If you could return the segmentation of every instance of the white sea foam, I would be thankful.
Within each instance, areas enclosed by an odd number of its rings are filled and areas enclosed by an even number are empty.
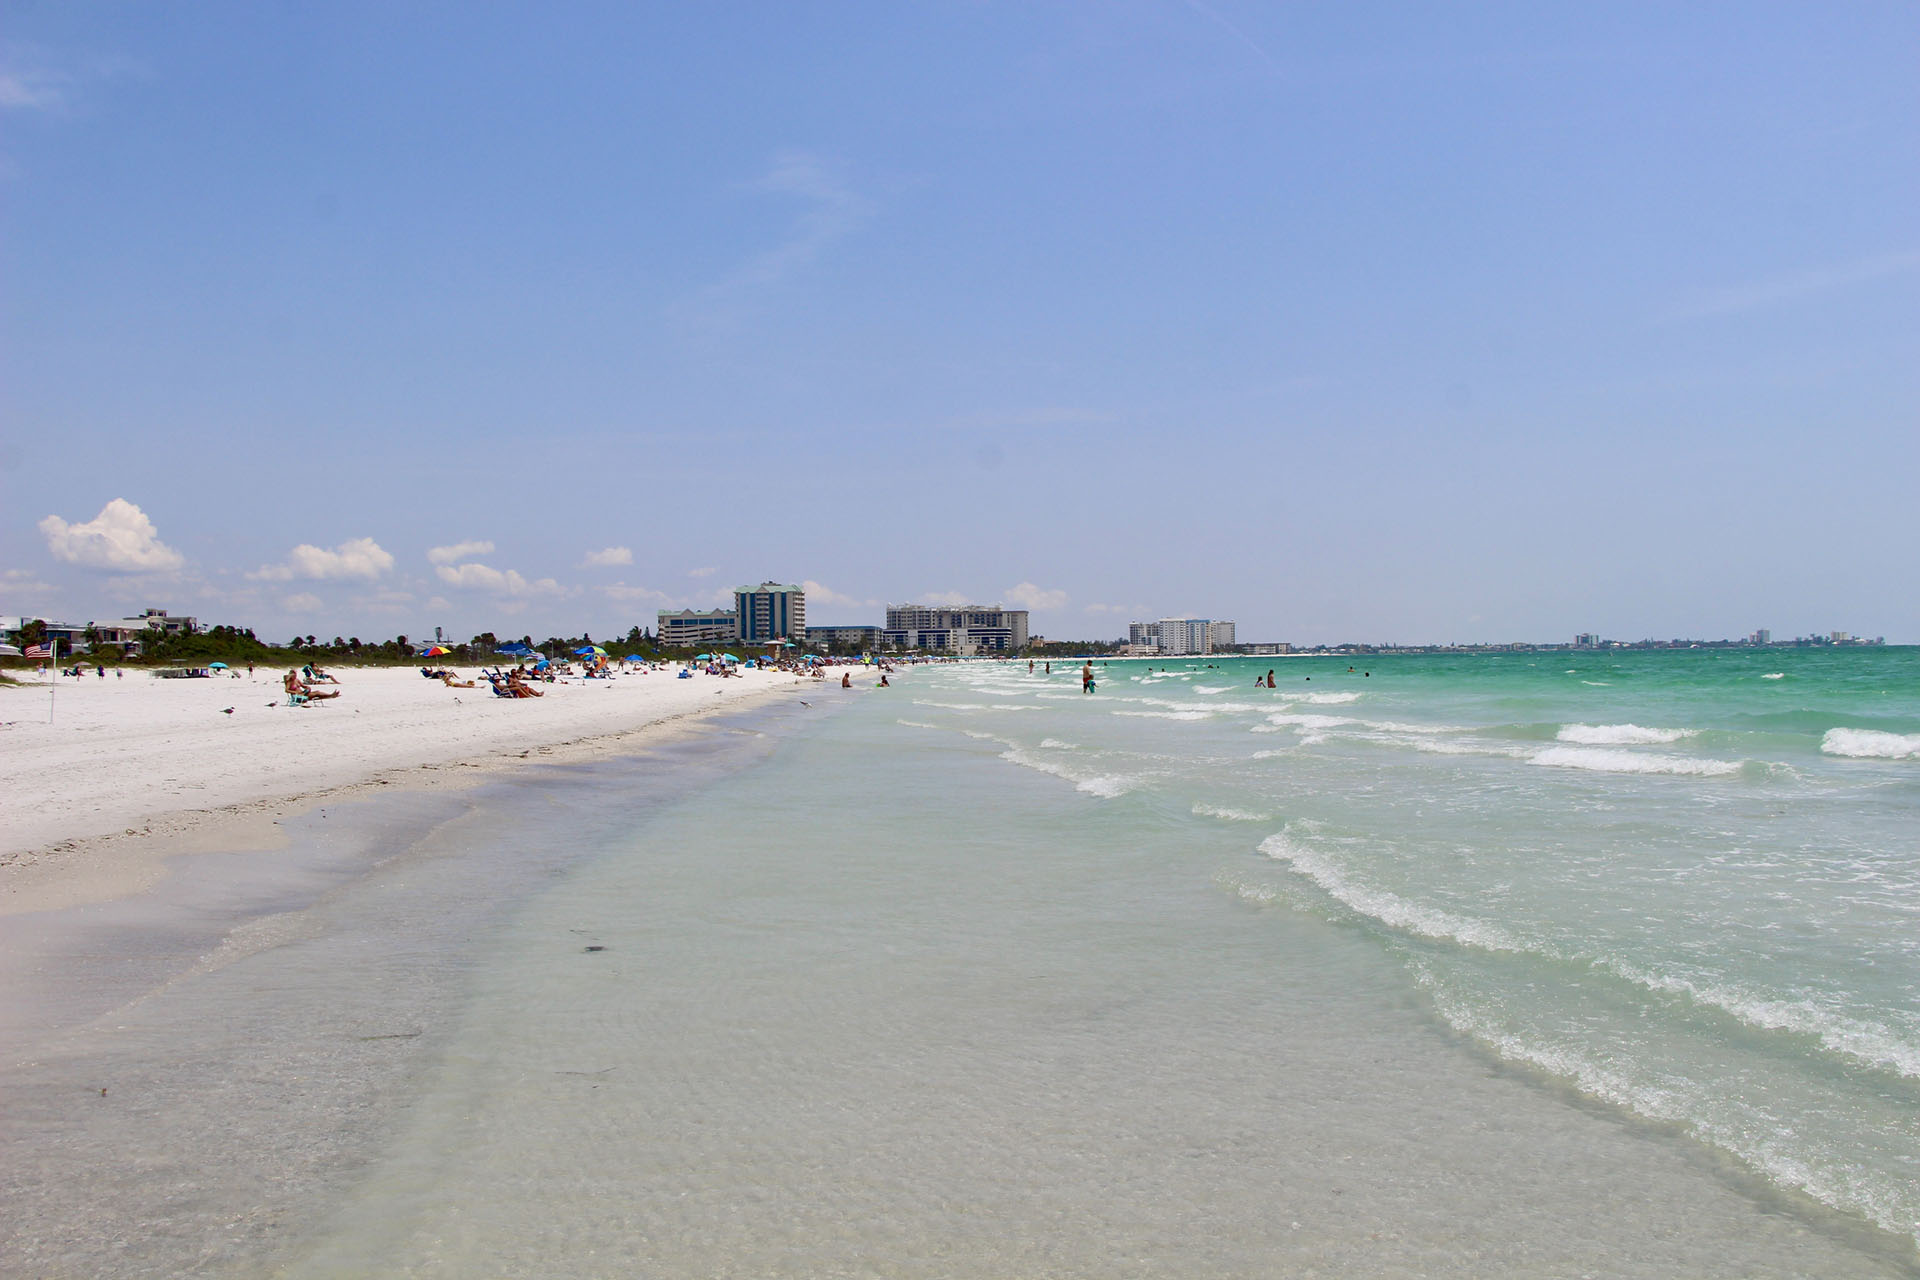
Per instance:
[[[1407,933],[1494,951],[1521,951],[1526,949],[1502,930],[1490,924],[1409,901],[1389,891],[1360,884],[1326,854],[1282,831],[1269,837],[1258,846],[1261,852],[1305,875],[1328,894],[1352,910]]]
[[[1277,712],[1267,716],[1267,723],[1276,727],[1318,730],[1359,723],[1352,718],[1304,713]]]
[[[1785,672],[1765,673],[1759,678],[1769,680],[1777,680],[1785,678]]]
[[[1763,1134],[1716,1114],[1706,1098],[1671,1076],[1658,1085],[1640,1082],[1568,1045],[1540,1043],[1511,1032],[1455,994],[1423,964],[1414,963],[1415,979],[1432,992],[1436,1009],[1453,1027],[1486,1043],[1502,1058],[1528,1063],[1574,1083],[1583,1092],[1653,1118],[1683,1124],[1705,1140],[1736,1154],[1782,1185],[1797,1187],[1830,1206],[1855,1210],[1889,1231],[1917,1240],[1908,1203],[1874,1178],[1849,1169],[1835,1170],[1791,1153],[1775,1140],[1771,1124]]]
[[[1594,687],[1611,687],[1611,682],[1602,681],[1582,680],[1582,684]]]
[[[914,699],[914,705],[943,709],[966,711],[978,711],[991,709],[987,704],[971,703],[954,703],[928,700]]]
[[[1612,773],[1713,777],[1731,775],[1741,771],[1743,765],[1739,762],[1583,746],[1565,746],[1545,749],[1532,755],[1529,762],[1537,765]]]
[[[1787,1000],[1757,994],[1732,986],[1657,973],[1625,962],[1607,961],[1605,966],[1622,977],[1649,989],[1684,995],[1701,1004],[1715,1007],[1754,1027],[1815,1037],[1827,1051],[1912,1078],[1920,1079],[1920,1045],[1880,1023],[1858,1019],[1821,1007],[1809,999]]]
[[[1202,708],[1189,699],[1182,700],[1147,697],[1124,699],[1149,706],[1180,710],[1203,709],[1210,713],[1223,713],[1244,712],[1253,713],[1266,712],[1274,709],[1271,703],[1223,702],[1209,702]]]
[[[1415,734],[1458,734],[1473,732],[1469,727],[1444,724],[1420,724],[1389,721],[1360,720],[1360,724],[1367,728],[1388,733]]]
[[[1920,757],[1920,734],[1904,735],[1880,731],[1840,727],[1828,730],[1822,739],[1821,750],[1824,754],[1850,758],[1906,759]]]
[[[999,757],[1011,763],[1060,778],[1073,784],[1081,792],[1101,798],[1113,798],[1127,793],[1139,785],[1139,780],[1116,774],[1088,775],[1047,759],[1035,756],[1016,746],[1011,746]]]
[[[1210,695],[1226,692],[1236,686],[1209,686],[1195,685],[1195,691],[1199,693]]]
[[[1589,745],[1639,745],[1672,743],[1693,735],[1695,731],[1682,729],[1651,728],[1629,723],[1594,725],[1574,723],[1561,726],[1556,736],[1559,741]]]
[[[1396,745],[1403,745],[1424,753],[1454,756],[1480,756],[1498,758],[1523,759],[1531,757],[1531,750],[1525,747],[1507,746],[1470,742],[1462,742],[1423,736],[1410,736],[1394,740]]]
[[[1066,742],[1051,738],[1046,738],[1039,744],[1042,749],[1073,750],[1078,750],[1078,744]]]
[[[936,730],[940,727],[928,723],[904,719],[897,719],[896,723],[903,726],[923,729]]]
[[[1249,758],[1255,760],[1261,760],[1287,757],[1295,754],[1294,750],[1284,749],[1282,750],[1262,750],[1254,752]]]
[[[1140,718],[1153,718],[1177,721],[1195,721],[1209,719],[1214,713],[1208,709],[1189,709],[1187,710],[1150,710],[1144,711],[1116,710],[1111,712],[1113,716]]]
[[[1228,807],[1216,806],[1204,803],[1195,803],[1192,807],[1192,812],[1197,816],[1215,817],[1231,821],[1262,822],[1271,821],[1271,815]]]

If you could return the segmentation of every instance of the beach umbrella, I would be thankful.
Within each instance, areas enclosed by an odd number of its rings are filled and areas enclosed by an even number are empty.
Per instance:
[[[438,645],[432,645],[421,651],[419,656],[427,658],[449,655],[453,651],[446,647]]]
[[[607,650],[597,645],[587,645],[572,651],[575,656],[605,656]]]
[[[732,654],[722,654],[720,660],[730,663],[736,663],[740,662],[740,658]]]
[[[519,642],[511,642],[507,644],[497,646],[496,652],[502,654],[513,656],[529,656],[533,651],[531,647]]]
[[[218,661],[208,663],[209,669],[219,669],[223,670],[228,669],[228,664]]]
[[[701,653],[694,655],[696,660],[711,660],[716,656],[711,653]]]

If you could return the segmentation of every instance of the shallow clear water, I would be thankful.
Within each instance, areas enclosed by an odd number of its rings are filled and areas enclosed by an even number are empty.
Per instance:
[[[1201,660],[1151,677],[1116,661],[1088,697],[1067,663],[1049,680],[1001,663],[919,669],[885,690],[807,694],[841,709],[782,707],[690,765],[669,753],[502,782],[423,815],[376,869],[311,905],[258,922],[229,956],[9,1067],[8,1211],[25,1274],[528,1275],[1915,1275],[1912,913],[1917,761],[1833,730],[1920,735],[1911,655],[1889,652],[1698,663],[1688,654],[1585,661],[1382,659],[1348,677],[1344,663]],[[364,836],[422,801],[335,814]],[[113,1113],[68,1094],[114,1071]],[[1252,689],[1269,665],[1285,688]]]
[[[1051,681],[1014,669],[967,668],[916,688],[909,718],[931,735],[959,734],[1008,761],[1060,776],[1117,814],[1128,804],[1176,807],[1241,831],[1250,857],[1221,876],[1238,893],[1355,927],[1400,961],[1450,1024],[1509,1060],[1531,1064],[1597,1098],[1683,1127],[1774,1180],[1910,1238],[1920,1235],[1920,665],[1920,650],[1906,649],[1372,658],[1368,661],[1219,659],[1108,664],[1093,696],[1078,693],[1077,664],[1059,664]],[[1276,689],[1254,686],[1271,669]]]

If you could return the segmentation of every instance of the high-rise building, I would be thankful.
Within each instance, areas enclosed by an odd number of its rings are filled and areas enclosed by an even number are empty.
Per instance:
[[[738,614],[729,610],[685,610],[674,612],[658,611],[656,636],[662,645],[684,647],[712,644],[730,644],[739,637]]]
[[[1029,636],[1029,611],[1021,609],[1005,609],[1000,606],[969,605],[950,607],[909,605],[887,606],[884,640],[891,647],[963,654],[987,652],[1012,653],[1027,647]]]
[[[1235,632],[1237,628],[1232,620],[1215,620],[1209,623],[1209,647],[1211,652],[1222,652],[1236,648]]]
[[[1757,646],[1763,646],[1771,644],[1771,634],[1770,629],[1755,629],[1750,638],[1750,643]]]
[[[740,639],[744,644],[761,644],[783,639],[802,641],[806,638],[805,593],[801,587],[764,581],[757,586],[739,586],[734,591]]]
[[[1129,644],[1134,647],[1159,648],[1159,624],[1152,622],[1133,621],[1129,625]]]
[[[1211,652],[1211,620],[1195,618],[1163,618],[1158,623],[1161,652],[1170,656],[1201,655]]]

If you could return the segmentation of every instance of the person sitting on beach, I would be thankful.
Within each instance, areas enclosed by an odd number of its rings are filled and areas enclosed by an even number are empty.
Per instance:
[[[843,672],[841,684],[841,688],[851,688],[850,672]]]
[[[311,685],[303,682],[298,671],[289,669],[283,683],[290,700],[297,705],[313,701],[323,701],[340,697],[338,692],[324,693],[316,692]]]

